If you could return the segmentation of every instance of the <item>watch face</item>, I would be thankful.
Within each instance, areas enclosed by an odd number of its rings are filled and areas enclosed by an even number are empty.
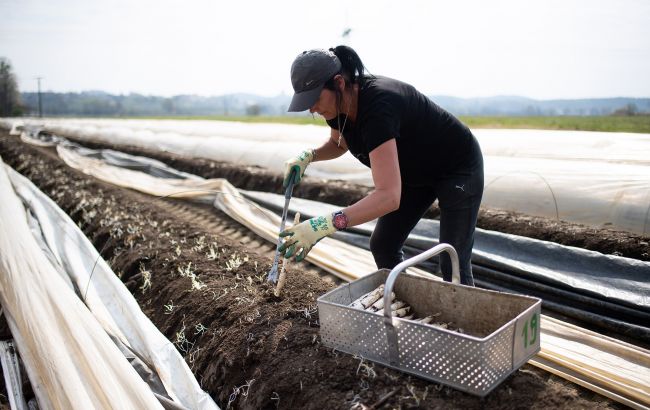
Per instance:
[[[334,215],[333,219],[333,223],[336,228],[340,230],[345,229],[347,226],[347,217],[342,213],[338,213]]]

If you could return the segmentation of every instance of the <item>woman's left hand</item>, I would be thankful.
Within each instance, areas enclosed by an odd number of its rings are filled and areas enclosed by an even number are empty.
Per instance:
[[[286,259],[295,255],[296,261],[302,261],[315,244],[324,237],[329,235],[337,231],[333,224],[332,214],[312,218],[285,230],[278,235],[286,239],[279,249]]]

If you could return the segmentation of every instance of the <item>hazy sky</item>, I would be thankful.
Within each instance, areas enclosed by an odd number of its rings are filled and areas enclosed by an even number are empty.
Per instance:
[[[0,0],[0,55],[11,59],[22,91],[35,91],[37,76],[43,76],[43,90],[62,91],[102,90],[114,93],[139,93],[169,96],[179,94],[217,95],[234,92],[246,92],[269,96],[292,92],[289,74],[290,64],[299,52],[312,48],[326,48],[345,43],[355,48],[370,71],[407,81],[427,94],[469,97],[500,95],[519,95],[542,99],[628,96],[650,98],[650,0],[503,0],[390,1],[376,0],[316,1],[114,0]],[[346,27],[352,29],[347,39],[341,36]]]

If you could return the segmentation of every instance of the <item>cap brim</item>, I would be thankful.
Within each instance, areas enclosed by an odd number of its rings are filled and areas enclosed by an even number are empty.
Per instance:
[[[304,111],[310,108],[315,104],[319,97],[323,86],[321,86],[314,89],[298,93],[295,93],[289,106],[288,112],[299,112]]]

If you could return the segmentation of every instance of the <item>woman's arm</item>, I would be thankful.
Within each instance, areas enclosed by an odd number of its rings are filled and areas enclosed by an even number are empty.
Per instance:
[[[290,176],[295,174],[293,181],[296,184],[300,182],[308,165],[315,161],[322,161],[337,158],[344,154],[347,150],[347,146],[343,140],[338,138],[339,132],[332,129],[329,139],[320,147],[316,149],[302,151],[298,156],[288,159],[284,164],[283,186],[288,187]]]
[[[377,218],[399,208],[401,193],[401,180],[395,139],[393,138],[373,150],[370,154],[370,160],[375,188],[370,194],[353,205],[343,210],[348,219],[348,226],[357,225]],[[285,240],[278,250],[287,258],[295,256],[297,261],[303,260],[315,244],[321,239],[336,232],[333,213],[315,217],[284,230],[279,236]],[[342,150],[331,140],[324,145],[323,154],[334,154]]]
[[[348,226],[358,225],[372,220],[398,209],[400,205],[401,191],[401,178],[396,143],[394,138],[385,142],[371,152],[370,155],[371,170],[375,188],[369,195],[352,205],[343,210],[348,219]]]
[[[340,137],[340,145],[339,142],[339,134],[337,130],[331,129],[330,138],[320,147],[314,150],[314,157],[312,162],[317,161],[323,161],[332,159],[337,158],[343,155],[348,150],[344,139]]]

